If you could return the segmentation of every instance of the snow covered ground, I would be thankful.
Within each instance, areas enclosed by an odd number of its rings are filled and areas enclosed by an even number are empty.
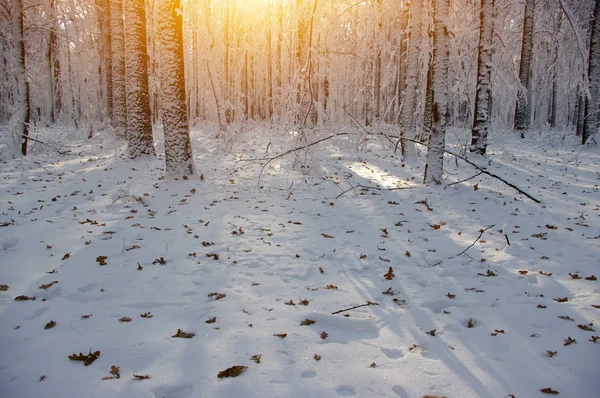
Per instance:
[[[165,181],[159,160],[127,160],[121,143],[100,132],[92,139],[53,129],[43,139],[68,143],[69,155],[61,155],[37,144],[30,158],[0,163],[0,378],[0,398],[65,397],[181,398],[186,397],[471,397],[542,397],[548,387],[566,397],[600,396],[600,298],[600,180],[600,154],[596,148],[581,149],[572,139],[561,140],[559,134],[537,135],[524,141],[506,133],[492,137],[488,170],[508,180],[543,202],[538,204],[486,174],[452,186],[421,186],[424,156],[403,165],[384,138],[344,135],[270,162],[235,160],[268,157],[328,136],[328,130],[307,138],[257,128],[217,140],[209,130],[193,132],[197,168],[205,179]],[[446,161],[447,184],[468,178],[478,171],[449,156]],[[219,378],[218,373],[234,366],[247,366],[237,378]],[[79,352],[93,364],[68,359]],[[465,137],[457,130],[450,140]]]

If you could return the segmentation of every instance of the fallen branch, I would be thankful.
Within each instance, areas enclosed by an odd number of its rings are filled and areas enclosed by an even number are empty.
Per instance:
[[[22,138],[26,138],[27,139],[41,144],[50,146],[51,145],[47,143],[36,139],[29,136],[22,135]],[[62,155],[69,154],[70,152],[71,151],[62,152],[59,150],[55,148],[51,148],[53,149],[57,152]]]
[[[492,225],[479,231],[480,233],[476,240],[464,250],[458,254],[454,256],[449,257],[448,259],[453,259],[463,254],[464,254],[479,241],[484,233],[495,226],[495,224]]]
[[[330,313],[332,314],[336,314],[348,311],[362,307],[369,306],[375,306],[379,304],[377,303],[368,301],[366,304],[363,304],[340,310]]]
[[[358,184],[359,185],[350,186],[352,187],[346,190],[345,190],[337,196],[336,195],[336,199],[340,198],[342,196],[346,193],[350,191],[354,190],[358,188],[370,189],[382,191],[382,190],[389,191],[401,190],[406,189],[410,189],[414,188],[414,186],[404,187],[386,188],[382,188]]]
[[[447,187],[462,183],[470,180],[477,177],[482,174],[484,173],[480,171],[480,172],[474,175],[463,180],[458,181],[448,184]]]

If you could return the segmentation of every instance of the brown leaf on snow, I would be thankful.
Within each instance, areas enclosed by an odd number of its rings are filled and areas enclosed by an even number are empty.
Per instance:
[[[315,323],[317,323],[313,320],[309,319],[304,319],[306,320],[302,321],[300,325],[302,326],[306,326],[311,325]]]
[[[574,321],[574,319],[573,319],[569,316],[557,316],[561,319],[570,321]]]
[[[330,284],[326,286],[325,285],[325,289],[330,290],[334,290],[339,288],[335,285]]]
[[[322,356],[318,354],[314,354],[314,360],[319,361],[320,361],[322,357],[320,357]]]
[[[367,255],[365,254],[361,254],[359,258],[360,259],[366,259],[367,257]]]
[[[447,293],[447,294],[446,296],[451,299],[453,299],[457,296],[455,294]]]
[[[286,305],[295,306],[296,304],[292,301],[294,300],[290,300],[283,303]]]
[[[251,356],[250,359],[258,364],[262,361],[261,360],[262,355],[261,354],[258,354]]]
[[[70,252],[66,253],[62,258],[62,260],[66,260],[66,259],[70,258],[71,254]]]
[[[591,323],[587,325],[579,324],[577,327],[582,330],[587,331],[595,332],[595,329],[593,329],[593,323]]]
[[[146,380],[152,378],[148,375],[138,375],[134,374],[133,377],[137,380]]]
[[[177,333],[174,335],[170,337],[175,338],[191,338],[195,336],[195,333],[189,333],[185,332],[181,329],[178,329]]]
[[[547,306],[539,304],[538,304],[537,308],[542,309],[548,308],[547,307]]]
[[[328,333],[324,331],[320,334],[321,339],[325,340],[328,336]]]
[[[31,297],[24,295],[20,295],[22,296],[17,296],[15,299],[15,301],[21,301],[36,300],[36,298],[35,297]]]
[[[143,318],[145,318],[149,319],[153,317],[154,316],[150,313],[152,312],[146,312],[146,313],[139,315]]]
[[[212,257],[215,261],[219,260],[219,255],[215,253],[209,253],[205,255],[210,258]]]
[[[0,291],[7,291],[9,287],[8,285],[0,285]]]
[[[546,350],[546,352],[549,358],[550,356],[551,358],[557,354],[557,351]]]
[[[517,272],[522,275],[526,275],[529,271],[525,270],[521,270]]]
[[[56,322],[51,320],[51,321],[46,324],[44,328],[45,330],[48,329],[54,328],[56,326]]]
[[[410,251],[406,250],[405,252],[405,256],[407,257],[411,257],[411,255]]]
[[[287,337],[287,333],[280,333],[278,334],[273,334],[273,336],[280,337],[281,339],[285,339],[283,338]]]
[[[132,318],[128,317],[122,317],[118,320],[121,322],[131,322],[132,320]]]
[[[446,396],[428,395],[424,395],[423,398],[447,398]]]
[[[237,377],[248,367],[244,366],[234,366],[219,372],[217,376],[219,378],[233,377]]]
[[[486,273],[486,274],[480,273],[476,274],[479,276],[486,277],[494,277],[498,275],[491,270],[489,268]]]
[[[90,318],[93,314],[88,314],[81,316],[81,319],[86,319]]]
[[[591,342],[595,343],[600,340],[600,336],[590,336],[592,337],[588,340]]]
[[[550,394],[555,395],[559,394],[559,392],[549,387],[547,388],[540,389],[541,392],[545,394]]]
[[[335,237],[330,235],[329,235],[325,233],[321,233],[321,237],[322,236],[325,238],[331,239]]]
[[[591,305],[593,308],[600,309],[600,305]]]
[[[305,306],[309,306],[308,305],[310,301],[306,298],[301,300],[300,299],[300,304]]]
[[[595,281],[598,279],[593,275],[592,275],[588,277],[583,278],[586,280],[591,281]]]
[[[205,321],[206,324],[212,324],[216,322],[216,317],[214,317]]]
[[[388,271],[387,273],[383,275],[386,280],[393,280],[395,276],[393,272],[393,270],[391,266],[390,266]]]
[[[576,343],[576,339],[573,339],[569,336],[568,338],[564,340],[564,346],[566,346],[570,345],[574,343]]]
[[[106,259],[107,261],[107,256],[99,256],[96,258],[96,262],[100,265],[102,266],[107,265]]]
[[[213,292],[209,294],[208,293],[208,297],[214,297],[215,302],[216,301],[221,299],[227,296],[225,295],[227,294]]]
[[[60,283],[58,281],[54,281],[48,284],[43,284],[38,288],[43,289],[45,290],[49,288],[55,284],[56,284]]]
[[[120,379],[120,367],[113,365],[112,364],[110,372],[116,379]]]
[[[550,272],[539,271],[539,274],[546,276],[552,276],[553,274],[554,273]]]
[[[384,258],[380,256],[379,257],[379,258],[381,261],[388,262],[389,264],[390,260],[385,258]]]
[[[439,230],[441,226],[442,225],[436,224],[431,224],[429,225],[432,229],[437,230]]]
[[[560,303],[566,302],[568,301],[568,297],[564,297],[560,298],[560,297],[558,298],[554,298],[553,300]]]
[[[90,365],[96,360],[97,360],[100,355],[101,351],[96,351],[92,353],[91,348],[89,354],[85,355],[83,353],[70,355],[69,358],[70,359],[74,361],[82,361],[86,367]]]
[[[425,333],[430,335],[432,336],[435,336],[436,334],[436,329],[433,329]]]
[[[582,279],[581,276],[580,277],[578,273],[571,274],[573,273],[570,273],[567,275],[571,276],[572,279]]]

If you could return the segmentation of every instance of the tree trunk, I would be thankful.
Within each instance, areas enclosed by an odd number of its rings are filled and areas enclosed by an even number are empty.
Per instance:
[[[478,68],[475,103],[475,114],[471,133],[472,135],[471,140],[470,151],[483,155],[486,153],[488,131],[490,122],[490,114],[491,80],[493,33],[494,0],[481,0],[480,21],[480,32],[478,52]]]
[[[126,98],[127,120],[127,137],[129,156],[135,158],[145,155],[154,155],[154,148],[153,141],[148,79],[146,20],[145,0],[127,0],[124,5],[124,9],[126,29],[125,52],[126,74]]]
[[[28,140],[30,129],[31,114],[30,95],[30,88],[27,76],[24,31],[24,25],[23,4],[22,0],[14,0],[14,10],[13,28],[16,47],[16,54],[15,73],[16,77],[18,94],[17,98],[16,117],[14,128],[14,135],[15,143],[20,144],[20,151],[23,156],[26,156],[28,151]],[[15,152],[18,149],[14,148]]]
[[[415,1],[411,3],[410,25],[406,63],[406,81],[404,86],[400,117],[400,137],[414,138],[416,136],[415,131],[416,126],[414,113],[416,106],[418,79],[420,47],[422,19],[422,1]],[[414,143],[402,140],[400,141],[402,157],[415,157],[416,155]]]
[[[445,145],[445,138],[448,116],[448,78],[450,41],[448,28],[449,12],[449,0],[434,0],[434,26],[433,49],[433,70],[432,74],[433,96],[432,112],[433,120],[432,130],[429,139],[427,158],[424,180],[426,184],[434,183],[439,184],[441,183],[443,169],[443,161]]]
[[[585,102],[585,114],[582,135],[582,144],[585,144],[589,137],[593,134],[597,132],[600,120],[599,114],[600,100],[600,0],[596,0],[593,17],[591,39],[589,51],[588,66],[589,94]]]
[[[61,72],[61,68],[58,37],[57,32],[59,27],[58,20],[58,14],[56,8],[56,0],[50,0],[50,15],[51,19],[49,37],[49,50],[48,59],[50,66],[50,78],[51,100],[51,120],[52,124],[56,123],[61,112],[62,104],[61,81],[60,83]]]
[[[514,128],[523,138],[525,131],[529,129],[531,114],[531,81],[530,76],[533,45],[534,17],[534,0],[526,0],[524,15],[523,30],[523,38],[522,43],[519,76],[521,86],[518,92],[517,97],[515,113]]]
[[[161,102],[164,131],[166,169],[168,174],[174,176],[191,175],[195,173],[195,169],[189,134],[189,125],[186,102],[183,43],[183,33],[181,7],[181,0],[162,0],[156,5],[158,14],[158,30],[160,37],[160,59],[159,63],[161,92]]]
[[[423,119],[423,131],[429,138],[433,124],[433,58],[429,58],[428,67],[426,79],[426,95],[424,108]]]
[[[118,137],[126,137],[127,131],[126,92],[125,59],[124,25],[123,18],[123,0],[110,0],[110,6],[111,47],[112,55],[112,74],[113,110],[111,123]]]

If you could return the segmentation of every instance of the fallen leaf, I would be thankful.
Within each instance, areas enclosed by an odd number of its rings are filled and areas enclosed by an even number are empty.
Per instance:
[[[306,298],[302,300],[300,300],[300,304],[306,306],[308,306],[309,302],[310,301]]]
[[[106,259],[107,261],[107,256],[99,256],[96,258],[96,262],[100,265],[102,266],[107,265]]]
[[[195,333],[187,333],[180,329],[178,329],[177,333],[174,335],[170,337],[175,338],[191,338],[195,336]]]
[[[325,289],[330,290],[334,290],[339,288],[335,285],[330,284],[326,286],[325,285]]]
[[[361,254],[359,258],[360,259],[366,259],[367,257],[367,255],[365,254]]]
[[[6,291],[10,288],[9,287],[8,285],[0,285],[0,291]]]
[[[587,331],[595,332],[595,329],[593,329],[593,323],[591,323],[587,325],[579,324],[577,327],[582,330]]]
[[[24,295],[20,295],[22,296],[17,296],[15,299],[15,301],[21,301],[36,300],[36,298],[35,297],[31,297]]]
[[[287,333],[281,333],[279,334],[275,334],[272,336],[280,337],[281,339],[285,339],[283,338],[287,337]]]
[[[290,300],[286,302],[284,302],[285,305],[289,305],[293,306],[297,305],[292,301],[294,300]]]
[[[573,274],[571,273],[567,274],[572,277],[571,278],[576,280],[578,279],[582,279],[581,276],[580,277],[578,273]]]
[[[311,325],[315,323],[317,323],[313,320],[309,319],[304,319],[306,320],[302,321],[300,325],[302,326],[306,326]]]
[[[598,279],[593,275],[592,275],[588,277],[583,278],[586,280],[591,281],[595,281]]]
[[[390,266],[388,271],[387,273],[383,275],[386,280],[393,280],[395,275],[394,275],[392,267]]]
[[[208,297],[214,297],[215,302],[216,301],[221,299],[227,296],[226,295],[226,294],[211,292],[213,293],[208,294]]]
[[[547,394],[551,394],[555,395],[559,394],[559,392],[549,387],[547,388],[540,389],[541,392]]]
[[[262,355],[261,354],[258,354],[251,356],[250,359],[258,364],[262,361],[261,360]]]
[[[493,277],[498,276],[492,270],[488,269],[486,273],[486,274],[480,273],[476,274],[479,276],[486,277]]]
[[[206,324],[212,324],[216,322],[216,317],[214,317],[205,321]]]
[[[70,258],[71,255],[70,252],[66,253],[62,258],[62,260],[66,260],[66,259]]]
[[[154,264],[165,265],[167,264],[167,261],[163,258],[165,257],[161,257],[156,259],[152,262],[153,266]]]
[[[45,330],[48,329],[54,328],[56,326],[56,322],[51,320],[51,321],[46,324],[44,328]]]
[[[548,356],[548,357],[552,357],[556,355],[557,353],[557,351],[546,350],[546,352]]]
[[[40,377],[39,380],[40,382],[45,380],[46,376],[47,375],[44,375]]]
[[[475,326],[476,322],[471,319],[473,318],[469,318],[467,325],[468,328],[473,328]]]
[[[566,302],[568,301],[568,297],[564,297],[560,298],[554,298],[553,300],[558,302],[561,303]]]
[[[539,271],[540,274],[546,276],[551,276],[554,274],[550,272]]]
[[[457,296],[455,294],[447,293],[447,294],[446,296],[451,299],[453,299]]]
[[[592,337],[588,340],[594,343],[596,343],[599,339],[600,341],[600,336],[590,336]]]
[[[60,283],[58,281],[54,281],[48,284],[43,284],[38,288],[43,289],[45,290],[49,288],[55,284],[56,284]]]
[[[425,333],[430,335],[432,336],[435,336],[436,334],[436,329],[433,329]]]
[[[521,270],[517,272],[522,275],[526,275],[529,271],[525,270]]]
[[[429,225],[432,229],[437,230],[439,230],[441,226],[442,225],[436,224],[431,224]]]
[[[69,359],[76,361],[82,361],[86,367],[90,365],[96,360],[97,360],[100,355],[101,351],[96,351],[92,353],[91,348],[89,354],[85,355],[82,353],[78,354],[73,354],[69,356]]]
[[[130,322],[133,320],[129,317],[122,317],[118,320],[121,322]]]
[[[138,375],[134,374],[133,377],[137,380],[146,380],[152,378],[148,375]]]
[[[331,239],[334,238],[334,237],[325,233],[321,233],[321,235],[325,238]]]
[[[373,361],[370,365],[370,367],[374,368],[375,366],[376,368],[376,363],[374,362]]]
[[[316,361],[320,361],[321,359],[321,355],[317,354],[314,354],[314,358]]]
[[[324,331],[320,334],[321,339],[325,340],[328,336],[328,333]]]
[[[120,367],[119,367],[112,365],[111,368],[110,373],[117,379],[121,378],[120,377]]]
[[[90,318],[93,314],[89,314],[81,316],[81,319],[86,319]]]
[[[539,304],[538,304],[537,308],[543,309],[547,308],[547,306]]]
[[[150,312],[146,312],[146,313],[139,315],[143,318],[147,318],[148,319],[153,317],[153,316]]]
[[[570,321],[574,321],[574,319],[573,319],[569,316],[557,316],[561,319]]]
[[[564,340],[564,346],[566,346],[570,345],[574,343],[576,343],[576,339],[573,339],[569,336],[568,338]]]
[[[247,367],[245,366],[234,366],[219,372],[218,374],[218,378],[235,377],[239,376]]]

